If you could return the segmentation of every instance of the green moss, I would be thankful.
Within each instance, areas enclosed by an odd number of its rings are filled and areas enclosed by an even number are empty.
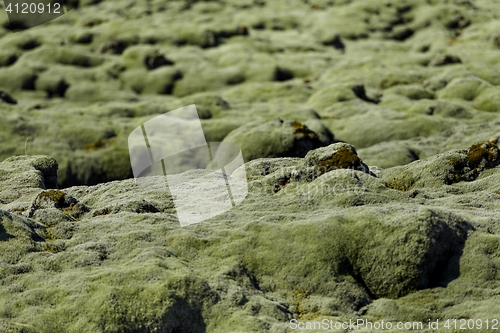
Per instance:
[[[496,86],[492,87],[486,89],[473,101],[472,106],[477,109],[482,111],[493,112],[500,112],[500,101],[499,90]]]
[[[46,252],[55,253],[59,253],[65,250],[66,248],[64,244],[60,242],[45,242],[41,244],[41,251]],[[58,239],[56,236],[49,232],[47,233],[51,235],[50,238],[46,238],[46,240],[53,241]]]
[[[458,78],[454,79],[443,89],[438,93],[440,99],[446,99],[455,99],[453,98],[462,99],[468,101],[473,101],[482,91],[491,86],[488,82],[478,78],[474,77],[466,77],[464,78]]]

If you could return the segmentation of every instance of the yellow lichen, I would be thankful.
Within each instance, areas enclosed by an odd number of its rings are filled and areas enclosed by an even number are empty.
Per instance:
[[[45,198],[56,203],[60,205],[64,205],[64,195],[65,195],[63,191],[50,189],[50,190],[45,191],[40,193],[37,197],[35,201],[35,202],[39,203],[41,200]]]
[[[104,142],[100,139],[90,144],[85,145],[83,148],[83,150],[90,151],[98,149],[104,146]]]
[[[294,295],[293,295],[296,305],[297,312],[298,316],[298,320],[302,318],[306,312],[302,304],[304,300],[309,299],[310,295],[308,290],[306,290],[299,288],[295,288]]]
[[[94,212],[92,216],[94,217],[99,216],[106,215],[111,213],[111,209],[109,208],[105,208],[98,210]]]
[[[46,228],[42,233],[46,241],[51,241],[59,239],[58,237],[51,232],[50,228]]]
[[[471,168],[476,168],[480,167],[483,160],[485,160],[488,164],[494,161],[498,154],[499,153],[495,154],[495,151],[498,152],[498,147],[494,144],[490,142],[485,143],[479,143],[471,146],[468,151],[467,155],[468,163]]]
[[[334,154],[328,159],[320,161],[317,165],[321,167],[326,167],[330,169],[340,169],[357,168],[361,165],[361,161],[357,155],[348,148],[342,147]]]
[[[315,132],[311,131],[307,126],[297,121],[296,121],[292,123],[292,126],[294,130],[294,134],[298,134],[301,133],[305,135],[306,136],[308,136],[313,139],[318,139],[318,137]]]
[[[415,182],[414,180],[407,176],[406,176],[401,179],[394,179],[391,181],[386,181],[386,184],[389,188],[401,191],[408,191],[414,186]]]

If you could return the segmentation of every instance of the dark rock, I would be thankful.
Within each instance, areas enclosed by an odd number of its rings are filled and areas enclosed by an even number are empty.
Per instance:
[[[159,54],[154,54],[152,55],[147,55],[145,59],[145,64],[148,69],[151,70],[155,69],[162,66],[167,66],[172,65],[175,63],[170,60],[166,58],[163,55]]]
[[[17,100],[15,99],[10,95],[7,92],[0,90],[0,99],[6,103],[11,104],[17,104]]]

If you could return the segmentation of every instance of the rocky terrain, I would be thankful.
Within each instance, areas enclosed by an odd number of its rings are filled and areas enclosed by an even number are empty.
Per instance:
[[[366,320],[376,322],[423,322],[422,332],[451,332],[460,330],[442,326],[447,319],[474,320],[476,331],[490,332],[485,323],[500,319],[500,153],[497,146],[500,135],[500,1],[429,0],[383,1],[340,0],[110,1],[80,0],[66,15],[27,30],[20,22],[9,21],[3,7],[0,16],[0,234],[0,332],[48,333],[55,332],[166,332],[293,332],[292,319],[298,322]],[[127,138],[136,127],[157,115],[195,103],[207,141],[238,144],[247,163],[230,176],[248,181],[248,195],[242,203],[227,212],[197,224],[180,227],[170,189],[158,178],[158,186],[138,187],[132,176]],[[428,328],[428,320],[441,322],[438,331]],[[378,330],[362,327],[346,331],[370,332]],[[184,177],[196,179],[195,172],[187,172]]]

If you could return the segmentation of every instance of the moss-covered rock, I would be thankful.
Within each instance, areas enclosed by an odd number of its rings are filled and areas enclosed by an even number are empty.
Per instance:
[[[390,93],[401,95],[413,100],[430,99],[434,99],[434,94],[422,87],[417,85],[407,85],[403,86],[399,85],[401,86],[396,86],[385,90],[383,94]]]
[[[366,166],[364,166],[357,153],[354,147],[348,144],[343,143],[340,143],[317,149],[310,152],[305,156],[305,165],[311,167],[313,166],[324,167],[330,170],[339,169],[355,169],[364,170]]]
[[[399,141],[394,142],[384,142],[367,148],[363,148],[358,151],[362,159],[369,165],[377,166],[383,168],[387,168],[398,165],[403,165],[408,164],[419,159],[418,152],[413,149],[406,143]]]
[[[428,186],[427,187],[448,185],[463,181],[471,181],[477,178],[482,172],[488,168],[496,167],[500,162],[500,157],[498,147],[494,144],[489,142],[487,143],[480,143],[473,145],[466,150],[456,151],[449,152],[424,161],[419,160],[404,166],[392,168],[391,170],[383,173],[382,176],[390,188],[407,191],[414,187]]]
[[[472,105],[479,110],[491,112],[500,112],[500,100],[498,99],[498,95],[499,91],[497,87],[490,87],[481,92],[474,101]]]
[[[267,324],[286,329],[291,319],[312,320],[320,316],[335,320],[354,316],[368,320],[402,321],[405,317],[422,322],[433,311],[433,318],[464,315],[469,310],[461,305],[465,298],[469,303],[492,302],[491,312],[495,310],[495,297],[489,290],[497,288],[494,271],[499,225],[493,221],[499,206],[483,204],[478,212],[469,210],[473,201],[484,200],[497,183],[497,168],[486,169],[478,179],[449,185],[423,184],[409,194],[386,187],[385,174],[399,168],[384,169],[382,180],[357,170],[334,168],[309,181],[294,181],[276,193],[272,191],[273,181],[294,170],[331,161],[337,154],[339,166],[349,167],[358,161],[355,148],[346,144],[336,144],[310,152],[305,158],[259,159],[246,164],[250,192],[244,202],[218,217],[184,228],[178,225],[172,199],[167,186],[139,187],[131,180],[32,193],[25,192],[11,204],[2,204],[0,234],[4,257],[0,278],[5,285],[0,310],[6,327],[10,330],[29,319],[27,331],[50,332],[55,329],[113,331],[132,329],[152,329],[202,331],[231,331],[235,329],[264,329]],[[0,170],[16,164],[27,171],[35,169],[27,158],[0,163]],[[65,215],[72,205],[88,208],[77,215]],[[20,203],[30,198],[37,205],[21,207]],[[477,146],[469,149],[465,155],[477,156]],[[490,315],[487,310],[477,310],[477,315]],[[85,320],[84,325],[77,320],[74,313]],[[489,154],[478,153],[487,160]],[[68,295],[74,300],[67,304]],[[194,172],[186,177],[197,177]]]
[[[439,98],[446,99],[460,99],[468,101],[472,101],[485,89],[491,85],[488,82],[480,79],[471,77],[472,78],[455,79],[450,82],[447,86],[438,93]]]
[[[268,157],[303,157],[311,150],[331,143],[331,141],[322,142],[317,134],[305,125],[297,121],[287,121],[280,119],[274,121],[262,124],[251,124],[245,125],[233,131],[225,137],[223,141],[235,144],[241,148],[245,161],[249,161],[257,158]]]

